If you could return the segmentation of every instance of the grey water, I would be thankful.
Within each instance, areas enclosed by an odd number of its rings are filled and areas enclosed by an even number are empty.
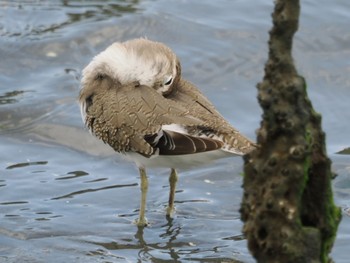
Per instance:
[[[140,230],[132,222],[137,217],[140,197],[138,172],[134,165],[121,159],[107,146],[93,138],[83,126],[77,101],[80,72],[92,57],[112,43],[138,37],[144,37],[165,43],[173,49],[180,59],[184,77],[197,85],[233,125],[250,138],[255,139],[255,131],[259,126],[261,111],[256,98],[256,85],[263,77],[273,1],[211,0],[194,1],[180,0],[76,1],[46,1],[42,0],[0,1],[0,262],[225,262],[253,262],[241,232],[242,224],[238,210],[242,194],[242,159],[238,157],[221,161],[205,167],[181,172],[176,197],[176,211],[174,219],[167,221],[165,214],[168,192],[168,170],[150,170],[150,187],[147,205],[147,216],[152,225]],[[323,127],[327,135],[327,149],[337,176],[333,183],[335,203],[342,208],[343,217],[332,253],[335,262],[349,262],[348,249],[350,245],[350,156],[336,153],[350,145],[350,76],[350,2],[346,0],[327,1],[323,0],[302,0],[299,30],[295,36],[293,53],[298,70],[307,80],[309,95],[315,108],[323,117]]]

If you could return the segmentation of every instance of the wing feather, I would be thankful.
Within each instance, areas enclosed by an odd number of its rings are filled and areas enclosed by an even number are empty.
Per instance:
[[[167,99],[158,93],[153,88],[146,86],[136,86],[131,84],[115,88],[111,88],[94,96],[94,102],[89,108],[87,116],[89,127],[96,136],[111,146],[117,151],[121,152],[134,151],[149,156],[155,153],[155,149],[145,138],[146,135],[151,135],[158,134],[162,129],[162,125],[172,124],[174,123],[185,126],[194,126],[204,124],[200,120],[187,113],[188,109],[181,104],[177,105],[175,101]],[[171,140],[171,135],[166,138]],[[170,141],[166,144],[169,145]]]
[[[158,136],[158,133],[150,136],[145,136],[145,140],[154,148],[159,149],[158,154],[161,155],[177,155],[192,154],[210,151],[217,150],[223,147],[224,143],[218,140],[208,138],[192,136],[187,134],[177,132],[173,131],[163,130],[161,132],[162,136]]]

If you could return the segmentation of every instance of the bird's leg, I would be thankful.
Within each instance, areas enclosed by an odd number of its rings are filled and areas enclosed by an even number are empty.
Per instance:
[[[169,178],[170,189],[169,196],[168,206],[167,208],[166,215],[170,217],[172,216],[174,209],[174,202],[175,196],[176,184],[178,180],[178,178],[176,170],[172,168],[171,171]]]
[[[147,220],[145,216],[146,200],[147,196],[148,184],[148,180],[146,172],[147,171],[143,168],[139,168],[140,177],[141,181],[141,202],[140,206],[139,217],[136,221],[136,224],[139,226],[147,226]]]

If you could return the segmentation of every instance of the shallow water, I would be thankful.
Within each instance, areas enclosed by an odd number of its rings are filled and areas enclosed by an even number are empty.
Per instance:
[[[181,172],[176,199],[176,212],[174,220],[167,220],[164,215],[168,192],[168,170],[150,170],[150,189],[147,205],[147,217],[151,223],[150,227],[140,230],[131,222],[137,217],[139,203],[139,181],[137,169],[131,164],[120,159],[106,146],[92,137],[83,127],[77,102],[80,72],[93,56],[113,42],[143,36],[166,43],[179,55],[182,64],[184,76],[198,85],[230,122],[250,138],[255,138],[255,131],[259,124],[261,111],[256,100],[256,83],[261,80],[267,53],[267,42],[272,1],[208,1],[163,0],[147,1],[34,1],[0,1],[0,218],[0,262],[223,262],[254,262],[246,248],[246,243],[241,234],[242,225],[238,211],[242,194],[241,183],[242,159],[238,158],[221,161],[213,165],[194,170]],[[294,57],[300,73],[306,77],[310,96],[316,109],[323,115],[323,127],[327,134],[328,151],[333,163],[333,170],[339,175],[333,182],[336,203],[343,208],[343,218],[332,255],[336,262],[348,262],[347,250],[350,243],[350,156],[335,154],[349,145],[350,113],[348,98],[350,94],[349,34],[350,2],[346,0],[330,1],[302,1],[301,25],[294,42]]]

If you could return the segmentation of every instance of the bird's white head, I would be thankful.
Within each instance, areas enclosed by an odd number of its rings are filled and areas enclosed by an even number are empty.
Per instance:
[[[102,79],[106,77],[121,85],[128,85],[131,83],[153,87],[156,91],[165,96],[171,92],[175,82],[180,78],[181,71],[179,62],[175,54],[168,47],[161,43],[152,41],[142,38],[135,39],[120,43],[118,42],[113,44],[96,56],[93,59],[83,71],[82,78],[82,89],[85,84],[97,79]]]

